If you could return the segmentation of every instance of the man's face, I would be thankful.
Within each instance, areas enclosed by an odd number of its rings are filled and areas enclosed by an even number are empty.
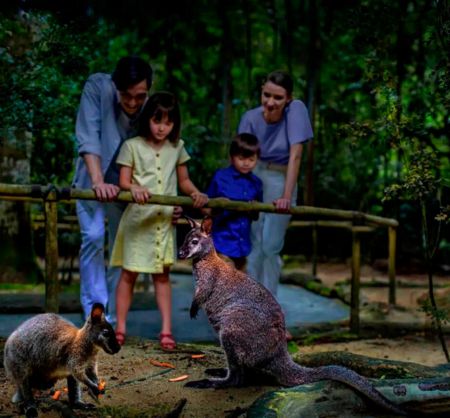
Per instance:
[[[148,91],[149,87],[146,80],[144,80],[130,87],[124,91],[119,91],[119,102],[123,110],[129,115],[133,115],[140,110],[142,106],[145,102],[148,96]]]

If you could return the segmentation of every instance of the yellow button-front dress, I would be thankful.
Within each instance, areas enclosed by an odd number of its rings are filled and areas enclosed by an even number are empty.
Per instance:
[[[175,230],[172,224],[173,207],[159,205],[130,203],[127,207],[122,216],[118,229],[110,261],[111,266],[120,266],[125,269],[136,272],[153,273],[162,273],[164,266],[173,264],[175,257]],[[177,196],[177,181],[176,166],[187,162],[190,158],[184,147],[184,141],[180,139],[175,146],[167,140],[160,150],[156,151],[147,143],[143,137],[135,137],[125,141],[116,160],[118,164],[133,167],[132,183],[147,187],[152,194]]]

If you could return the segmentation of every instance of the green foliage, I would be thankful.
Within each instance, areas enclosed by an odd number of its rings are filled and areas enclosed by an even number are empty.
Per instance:
[[[68,185],[71,180],[75,154],[74,127],[79,98],[84,81],[91,72],[110,72],[119,58],[129,54],[137,54],[148,60],[155,70],[154,90],[171,90],[179,97],[183,116],[183,138],[192,157],[188,167],[194,181],[204,190],[214,170],[228,164],[228,145],[244,111],[258,105],[262,77],[275,68],[290,69],[295,81],[294,97],[304,100],[314,118],[314,159],[303,158],[300,186],[304,184],[308,164],[313,164],[315,205],[357,210],[406,220],[404,242],[413,243],[418,230],[414,222],[420,215],[420,209],[413,199],[423,198],[433,206],[433,196],[439,195],[443,207],[447,205],[450,174],[448,134],[450,94],[450,66],[448,55],[450,47],[448,2],[405,1],[317,2],[282,1],[268,2],[249,0],[174,2],[162,3],[137,2],[112,8],[105,2],[89,1],[89,9],[58,2],[46,5],[48,13],[30,12],[17,18],[0,16],[0,116],[2,120],[0,140],[30,155],[32,182]],[[24,138],[24,132],[31,132],[31,145]]]
[[[7,143],[15,140],[21,131],[30,132],[32,136],[31,181],[41,183],[66,181],[72,169],[74,155],[73,138],[73,122],[83,74],[87,69],[88,47],[79,37],[73,36],[67,28],[57,23],[49,15],[36,15],[14,20],[0,19],[0,74],[0,85],[1,97],[0,116],[2,123],[1,137]],[[27,143],[19,144],[16,139],[15,147],[25,147]]]
[[[439,179],[437,178],[438,162],[436,154],[437,153],[419,146],[414,148],[404,167],[404,178],[402,182],[391,185],[385,190],[386,194],[385,199],[396,199],[417,200],[421,201],[433,196],[437,189],[439,184]]]
[[[419,309],[423,312],[434,321],[438,321],[443,324],[448,323],[450,319],[447,310],[443,309],[440,309],[432,304],[430,300],[431,299],[426,298],[421,304],[421,308]]]

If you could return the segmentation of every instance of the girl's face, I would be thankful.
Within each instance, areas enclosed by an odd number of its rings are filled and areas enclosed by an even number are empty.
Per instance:
[[[150,120],[150,131],[152,138],[155,142],[161,142],[167,139],[168,136],[172,130],[174,126],[173,122],[169,120],[168,115],[163,115],[161,119],[157,120],[154,116]]]
[[[291,96],[287,94],[287,92],[284,87],[282,87],[270,81],[269,81],[264,84],[262,88],[261,101],[263,108],[263,114],[264,118],[267,123],[275,123],[281,120],[283,116],[283,111],[285,107],[291,100]]]

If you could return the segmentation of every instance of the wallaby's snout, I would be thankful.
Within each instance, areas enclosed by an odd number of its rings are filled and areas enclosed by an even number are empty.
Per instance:
[[[116,338],[115,333],[111,325],[107,322],[103,324],[99,324],[96,328],[98,329],[95,331],[96,335],[96,345],[102,348],[106,353],[111,354],[115,354],[120,351],[121,347]]]
[[[182,259],[192,258],[201,254],[204,246],[204,242],[207,238],[201,234],[201,232],[197,229],[192,229],[187,235],[183,244],[180,248],[178,254],[179,258]]]
[[[188,238],[187,236],[183,244],[180,248],[178,252],[178,257],[181,259],[185,259],[189,258],[190,254]]]

